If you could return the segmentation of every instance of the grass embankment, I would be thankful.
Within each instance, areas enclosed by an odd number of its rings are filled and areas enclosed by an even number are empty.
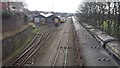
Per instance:
[[[22,42],[21,43],[19,42],[18,45],[21,46],[18,49],[16,49],[16,51],[4,60],[3,62],[3,65],[5,65],[8,64],[9,62],[12,62],[12,60],[14,60],[18,54],[21,53],[21,51],[32,41],[36,34],[37,34],[37,32],[39,31],[39,28],[33,28],[33,29],[31,29],[31,32],[30,32],[31,34],[28,37],[21,40]],[[21,30],[26,28],[26,26],[23,26],[23,28],[20,30],[18,31],[17,30],[13,34],[10,32],[11,34],[6,34],[10,36],[11,35],[15,34],[15,33],[20,32]],[[34,25],[34,24],[33,24]],[[20,44],[19,44],[20,43]],[[20,45],[21,44],[21,45]]]
[[[2,33],[2,39],[6,39],[4,38],[9,37],[16,35],[15,34],[19,33],[24,30],[28,28],[29,26],[27,23],[26,25],[20,26],[20,27],[13,30],[12,30],[5,32]]]

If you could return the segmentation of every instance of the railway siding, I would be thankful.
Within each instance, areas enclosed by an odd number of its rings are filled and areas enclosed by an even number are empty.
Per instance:
[[[26,64],[29,66],[51,66],[53,68],[57,66],[57,67],[60,66],[65,66],[63,67],[70,66],[78,66],[77,56],[77,52],[74,40],[75,39],[74,34],[73,30],[74,32],[72,21],[71,19],[68,19],[66,22],[56,27],[54,28],[56,28],[54,32],[51,34],[53,34],[50,38],[44,45],[44,46],[39,49],[28,61],[27,63],[31,62],[31,64]],[[33,65],[32,63],[33,61]]]
[[[35,55],[33,54],[45,44],[43,43],[47,43],[45,42],[50,38],[51,34],[51,33],[54,29],[54,27],[49,28],[49,26],[46,26],[42,31],[44,32],[40,33],[42,32],[37,33],[37,37],[36,35],[35,40],[33,38],[33,42],[29,45],[28,44],[27,48],[24,49],[22,53],[21,51],[21,54],[17,55],[19,56],[17,57],[16,58],[11,64],[11,65],[15,65],[16,66],[17,65],[22,66],[26,64],[26,63],[29,59],[29,57],[30,59],[32,55]]]
[[[16,34],[16,35],[3,40],[2,41],[2,45],[3,43],[2,48],[2,55],[3,65],[6,64],[13,59],[14,59],[15,56],[20,52],[21,52],[22,48],[23,50],[24,48],[28,43],[29,45],[29,43],[35,35],[35,33],[31,32],[34,30],[30,27],[32,26],[29,27],[20,33]]]

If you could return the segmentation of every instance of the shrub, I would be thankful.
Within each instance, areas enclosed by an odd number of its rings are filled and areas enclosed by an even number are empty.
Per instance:
[[[9,18],[12,14],[10,11],[6,10],[2,10],[2,18],[4,19],[5,18]]]

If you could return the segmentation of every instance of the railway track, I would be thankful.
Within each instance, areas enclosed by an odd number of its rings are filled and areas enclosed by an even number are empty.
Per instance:
[[[62,41],[63,35],[64,33],[68,33],[70,32],[65,32],[65,31],[64,29],[61,33],[60,37],[59,41],[60,40],[57,52],[56,52],[54,61],[53,62],[52,68],[56,68],[54,67],[57,66],[57,61],[59,64],[59,60],[58,60],[60,53],[62,45],[61,43]],[[64,53],[64,59],[63,57],[64,61],[63,59],[63,64],[62,64],[64,68],[67,66],[67,62],[68,52],[68,48],[69,44],[68,46],[69,39],[68,37],[66,41],[68,41],[66,43],[68,44],[63,48],[65,48]],[[64,27],[65,30],[66,28],[67,23]],[[69,36],[69,35],[68,34],[68,36]]]
[[[61,48],[62,45],[61,44],[62,37],[65,30],[63,30],[60,36],[60,40],[57,52],[56,53],[55,58],[53,62],[52,68],[54,68],[57,62],[57,61]],[[65,29],[65,26],[64,27]]]
[[[55,67],[58,57],[61,45],[59,42],[59,48],[55,56],[55,57],[52,67],[53,68]],[[60,41],[61,43],[62,36],[64,31],[63,31],[60,36]]]
[[[50,26],[49,26],[45,28],[44,28],[42,33],[37,33],[37,37],[36,35],[35,37],[29,45],[18,55],[12,63],[10,63],[10,65],[15,66],[23,66],[29,59],[32,55],[34,55],[35,52],[42,47],[47,40],[53,35],[50,34],[54,31],[54,27]],[[51,27],[51,28],[50,29],[50,27]]]
[[[67,42],[66,51],[65,52],[64,63],[64,68],[66,68],[67,64],[67,62],[68,52],[69,42],[69,38],[68,36]],[[69,33],[71,32],[66,32]],[[68,35],[69,35],[69,34],[68,33]]]
[[[79,47],[78,39],[75,39],[75,44],[77,51],[77,60],[78,66],[84,68],[85,64],[84,61],[81,50]]]
[[[73,27],[73,30],[75,31],[73,31],[75,39],[73,40],[75,40],[75,44],[77,52],[77,63],[79,67],[84,68],[85,65],[84,60],[82,55],[82,51],[80,47],[79,48],[79,43],[75,29],[75,27]],[[73,23],[72,25],[74,26]]]
[[[70,37],[71,35],[69,34],[73,32],[69,30],[71,29],[68,27],[73,27],[73,23],[72,25],[65,24],[68,26],[66,27],[65,25],[64,29],[66,30],[63,30],[60,36],[60,39],[58,40],[60,40],[57,52],[56,53],[55,58],[53,62],[52,68],[55,68],[57,66],[62,66],[63,68],[67,68],[69,65],[70,64],[69,61],[71,62],[70,58],[71,59],[69,56],[70,55],[69,52],[69,47],[72,47],[68,45],[70,45]],[[82,54],[80,47],[79,49],[79,44],[75,31],[73,31],[75,40],[75,49],[77,50],[77,54],[76,57],[77,55],[76,59],[77,61],[76,65],[78,65],[77,68],[80,67],[84,68],[84,63],[83,58],[81,52]],[[60,43],[65,42],[66,42],[66,46],[64,46]],[[63,39],[65,35],[66,34],[68,35],[64,38],[68,38],[63,41]],[[73,28],[72,28],[73,30],[75,29]],[[64,48],[64,50],[61,49]],[[63,51],[62,53],[60,52]],[[62,55],[64,56],[61,56]]]

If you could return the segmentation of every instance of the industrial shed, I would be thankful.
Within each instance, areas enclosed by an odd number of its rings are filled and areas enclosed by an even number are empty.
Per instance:
[[[46,17],[40,14],[36,15],[35,15],[33,19],[34,22],[36,26],[39,26],[41,24],[45,24]]]
[[[60,19],[55,15],[54,14],[49,16],[46,18],[46,23],[49,24],[47,23],[51,24],[49,23],[55,23],[52,21],[56,18]]]

